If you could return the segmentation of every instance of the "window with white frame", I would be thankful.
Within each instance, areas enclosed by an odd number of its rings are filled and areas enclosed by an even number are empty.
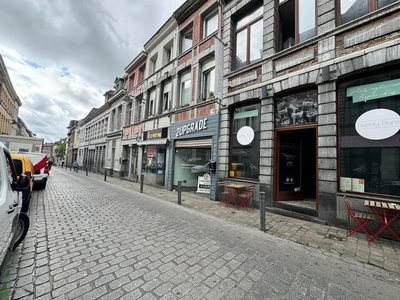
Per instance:
[[[145,64],[139,68],[139,76],[140,74],[139,78],[139,82],[143,81],[145,77],[146,64],[145,66]]]
[[[215,86],[215,61],[214,59],[210,59],[205,61],[204,61],[201,66],[203,72],[202,81],[202,87],[201,94],[200,96],[201,100],[207,100],[213,98],[214,98]]]
[[[193,39],[193,33],[192,28],[188,28],[190,29],[187,29],[181,33],[181,51],[182,53],[188,50],[192,47]]]
[[[336,7],[339,7],[340,17],[338,21],[338,25],[347,23],[351,21],[361,17],[373,11],[384,7],[393,3],[398,2],[398,0],[336,0],[337,2]]]
[[[137,99],[134,103],[135,108],[134,115],[134,123],[140,122],[141,121],[142,109],[142,99],[138,99],[137,97]]]
[[[169,110],[170,106],[171,92],[171,82],[169,81],[164,84],[163,89],[162,107],[162,111],[166,111]]]
[[[132,103],[128,103],[126,108],[126,112],[125,125],[129,125],[131,123],[132,107]]]
[[[130,89],[133,89],[135,85],[135,73],[134,73],[132,74],[131,75],[129,79],[130,79]]]
[[[154,88],[150,93],[149,98],[150,100],[148,102],[148,111],[147,115],[150,116],[154,115],[155,113],[155,104],[156,92]]]
[[[164,47],[164,64],[167,64],[171,62],[172,58],[172,41],[170,42],[166,45]]]
[[[316,0],[279,0],[280,32],[279,31],[280,49],[282,50],[309,39],[315,36],[316,32]]]
[[[235,53],[236,59],[234,68],[238,69],[262,59],[263,32],[263,8],[261,3],[259,7],[247,12],[243,15],[238,18],[235,23]]]
[[[150,74],[154,73],[155,71],[156,73],[157,67],[157,60],[158,54],[155,54],[150,60]]]
[[[191,71],[189,70],[188,72],[182,73],[180,81],[180,103],[182,106],[185,105],[190,104],[191,98]]]
[[[216,11],[213,12],[204,18],[204,37],[206,37],[210,35],[215,32],[218,28],[218,12]]]

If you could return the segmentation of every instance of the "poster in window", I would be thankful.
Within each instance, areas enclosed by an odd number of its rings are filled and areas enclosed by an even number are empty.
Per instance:
[[[281,141],[280,149],[279,186],[279,191],[300,191],[300,141],[295,141]]]

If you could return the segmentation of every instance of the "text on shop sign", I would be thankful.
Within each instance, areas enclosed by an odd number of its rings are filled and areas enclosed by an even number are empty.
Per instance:
[[[177,128],[176,133],[176,137],[182,136],[186,134],[189,134],[193,132],[200,131],[207,129],[207,118],[205,118],[200,120],[186,124]]]

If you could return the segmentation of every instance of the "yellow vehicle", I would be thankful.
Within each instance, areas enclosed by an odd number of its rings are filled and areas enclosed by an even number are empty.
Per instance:
[[[25,189],[22,192],[22,205],[21,212],[27,212],[29,208],[31,196],[32,196],[33,184],[33,177],[34,171],[32,162],[28,156],[24,154],[18,153],[12,153],[11,151],[11,157],[15,166],[18,178],[22,175],[23,176],[27,176],[29,179],[29,186]]]

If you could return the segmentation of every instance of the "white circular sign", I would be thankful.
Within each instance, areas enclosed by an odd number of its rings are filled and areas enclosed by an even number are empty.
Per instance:
[[[399,114],[394,111],[387,109],[373,109],[362,114],[357,120],[355,124],[355,128],[358,134],[367,139],[374,140],[380,140],[388,138],[396,134],[400,129],[400,118]]]
[[[253,141],[254,137],[255,136],[254,131],[251,127],[247,126],[242,126],[237,133],[237,141],[242,145],[248,145]]]

